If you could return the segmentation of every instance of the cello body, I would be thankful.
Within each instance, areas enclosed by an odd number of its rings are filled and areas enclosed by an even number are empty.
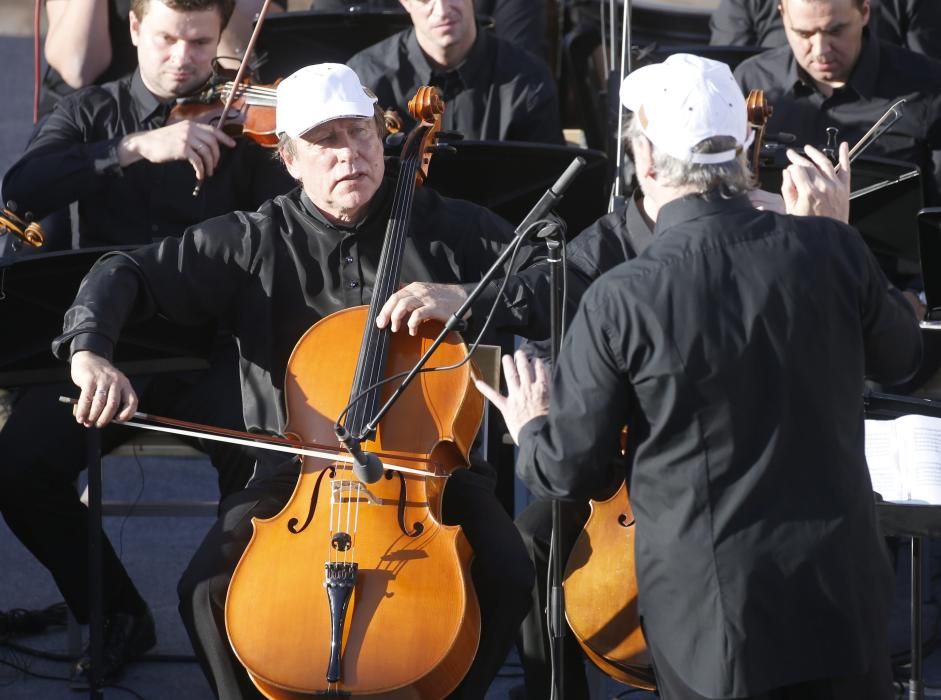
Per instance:
[[[650,659],[639,620],[634,552],[634,519],[625,482],[618,491],[606,501],[591,501],[591,513],[568,558],[563,582],[566,618],[587,657],[603,672],[619,682],[650,690],[656,687]]]
[[[381,452],[387,465],[395,463],[394,455],[423,461],[435,476],[423,477],[385,469],[384,475],[371,485],[357,481],[349,464],[305,456],[295,492],[281,513],[267,520],[254,520],[254,533],[230,583],[225,612],[226,626],[232,646],[258,688],[269,698],[304,698],[312,696],[379,695],[392,698],[442,698],[454,689],[466,673],[476,653],[480,630],[479,609],[470,578],[471,549],[460,528],[441,524],[441,502],[447,473],[466,464],[466,456],[481,421],[484,401],[470,383],[471,365],[467,364],[456,371],[421,373],[382,421],[373,439],[363,443],[364,449]],[[308,442],[335,442],[334,421],[348,403],[358,366],[349,340],[361,338],[369,317],[367,306],[337,312],[315,324],[298,342],[288,366],[285,387],[290,433]],[[441,325],[425,322],[416,337],[392,333],[386,364],[386,377],[411,368],[436,335]],[[465,358],[467,348],[454,333],[433,355],[429,366],[449,365]],[[344,611],[328,589],[338,585],[351,587]],[[327,573],[329,561],[341,561],[338,578]],[[390,395],[393,387],[385,385],[382,401]]]

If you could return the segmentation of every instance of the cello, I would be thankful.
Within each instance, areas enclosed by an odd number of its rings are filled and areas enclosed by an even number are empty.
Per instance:
[[[383,303],[397,288],[414,188],[430,158],[429,148],[439,127],[443,104],[433,88],[421,88],[409,106],[420,123],[405,142],[393,208],[379,263],[372,304],[336,312],[315,324],[297,343],[286,369],[287,433],[304,442],[335,442],[335,423],[345,414],[344,430],[363,439],[364,449],[384,454],[385,468],[375,483],[358,479],[349,462],[305,456],[294,493],[280,514],[265,520],[254,519],[254,533],[232,577],[225,606],[226,629],[234,652],[265,697],[291,699],[318,696],[380,695],[395,698],[442,698],[463,679],[476,653],[480,632],[479,606],[470,579],[471,548],[460,528],[441,524],[442,489],[450,472],[467,464],[467,454],[482,419],[483,398],[472,386],[470,364],[448,372],[423,372],[384,416],[374,433],[363,434],[378,405],[392,394],[392,388],[379,380],[411,368],[436,337],[441,324],[423,323],[417,336],[377,329],[374,321]],[[458,364],[466,358],[466,346],[453,332],[431,357],[432,368]],[[395,461],[421,465],[423,470],[391,468]],[[348,351],[358,343],[359,354]]]

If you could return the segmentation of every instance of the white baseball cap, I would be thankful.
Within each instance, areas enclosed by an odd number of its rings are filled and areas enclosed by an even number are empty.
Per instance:
[[[363,86],[355,72],[344,64],[322,63],[301,68],[280,82],[277,87],[276,132],[295,138],[300,136],[321,124],[334,119],[346,117],[369,118],[374,116],[374,108],[377,98]]]
[[[745,99],[728,66],[720,62],[688,54],[673,54],[661,63],[642,67],[627,76],[620,87],[620,99],[623,106],[635,113],[643,132],[656,148],[682,161],[703,164],[720,163],[735,159],[738,149],[709,154],[695,153],[693,148],[708,137],[726,136],[734,138],[738,147],[746,147],[751,143],[752,135],[748,123]]]

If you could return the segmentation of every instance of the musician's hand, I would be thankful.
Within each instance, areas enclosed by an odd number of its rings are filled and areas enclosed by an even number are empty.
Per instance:
[[[74,414],[77,422],[87,427],[104,427],[113,419],[124,421],[130,419],[137,409],[138,398],[127,377],[104,358],[89,351],[79,351],[74,353],[71,359],[71,380],[82,390],[78,402],[74,409]]]
[[[161,163],[184,160],[191,164],[196,174],[196,178],[201,181],[212,175],[221,157],[221,144],[232,148],[237,144],[230,136],[210,125],[188,120],[184,120],[158,129],[130,134],[124,137],[119,144],[117,150],[120,166],[125,167],[139,160],[144,160],[154,163]]]
[[[905,290],[902,293],[911,306],[915,315],[917,320],[920,322],[924,320],[927,313],[927,307],[921,300],[917,292],[910,290]]]
[[[848,144],[844,142],[840,146],[839,156],[840,168],[838,172],[831,162],[820,150],[808,145],[804,149],[806,155],[801,155],[790,149],[786,152],[791,164],[782,173],[782,193],[788,214],[826,216],[848,223],[849,218],[850,169]]]
[[[481,380],[475,380],[476,387],[503,415],[507,427],[514,441],[518,444],[519,432],[524,425],[534,418],[547,414],[549,409],[550,375],[547,364],[538,358],[531,360],[523,351],[517,350],[513,356],[503,355],[502,362],[508,393],[505,397]]]
[[[461,285],[449,285],[414,282],[405,286],[390,297],[380,310],[376,322],[379,328],[390,327],[393,332],[397,332],[403,325],[407,325],[409,334],[413,336],[417,334],[420,324],[429,320],[447,321],[451,315],[457,312],[468,296]]]
[[[781,195],[776,194],[763,190],[756,189],[748,192],[748,196],[751,203],[755,209],[763,211],[769,211],[780,214],[786,214],[785,204]]]

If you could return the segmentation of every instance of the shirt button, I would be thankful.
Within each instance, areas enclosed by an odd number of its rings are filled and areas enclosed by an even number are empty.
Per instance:
[[[348,265],[349,264],[353,263],[353,257],[349,256],[345,256],[347,257],[344,257],[343,262]]]
[[[359,286],[358,282],[354,281],[350,281],[347,283],[347,287],[351,289],[357,288]]]
[[[159,225],[155,224],[152,224],[151,227],[152,232],[158,232],[159,230]]]

